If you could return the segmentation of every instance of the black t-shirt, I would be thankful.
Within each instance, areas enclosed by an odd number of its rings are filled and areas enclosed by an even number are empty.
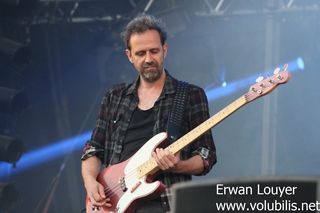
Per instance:
[[[133,113],[125,138],[123,146],[123,149],[121,154],[120,161],[121,162],[128,159],[129,158],[135,153],[153,136],[153,129],[155,122],[154,117],[155,119],[153,108],[146,110],[142,110],[137,107]]]

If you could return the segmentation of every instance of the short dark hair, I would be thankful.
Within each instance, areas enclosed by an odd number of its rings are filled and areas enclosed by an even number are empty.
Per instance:
[[[167,38],[167,34],[165,30],[165,27],[163,23],[160,19],[155,18],[154,16],[148,15],[139,15],[129,22],[122,32],[121,35],[123,41],[125,46],[127,49],[131,49],[129,41],[133,33],[142,33],[148,30],[155,30],[159,33],[161,42],[163,46],[165,43]]]

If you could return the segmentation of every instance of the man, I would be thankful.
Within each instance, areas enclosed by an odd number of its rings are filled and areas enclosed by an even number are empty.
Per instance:
[[[110,199],[106,195],[102,185],[96,179],[102,164],[109,165],[117,164],[129,158],[146,142],[155,134],[167,131],[168,121],[176,91],[178,81],[169,75],[168,71],[164,69],[164,60],[167,56],[168,46],[166,42],[166,34],[159,19],[144,14],[135,18],[128,24],[122,34],[126,49],[126,55],[137,71],[139,75],[138,79],[132,83],[118,85],[109,90],[103,99],[96,127],[93,132],[91,139],[87,143],[83,151],[82,160],[82,174],[87,195],[94,206],[111,206]],[[170,192],[170,187],[173,183],[190,180],[192,175],[203,175],[209,172],[216,161],[215,148],[210,130],[176,155],[170,153],[161,148],[156,148],[152,155],[161,171],[157,179],[162,180],[168,189],[160,197],[152,201],[145,203],[137,209],[137,212],[165,212],[169,210],[168,196]],[[203,89],[191,84],[188,87],[188,95],[181,130],[182,135],[186,133],[206,120],[209,116],[207,100]]]

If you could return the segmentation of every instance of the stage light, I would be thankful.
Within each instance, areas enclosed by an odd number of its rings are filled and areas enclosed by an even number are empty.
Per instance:
[[[1,135],[0,136],[0,161],[2,161],[15,164],[21,157],[24,151],[24,148],[21,142],[17,139],[12,137]]]
[[[92,132],[92,130],[88,131],[79,135],[56,142],[44,147],[25,153],[20,160],[16,168],[12,169],[11,165],[7,163],[0,163],[0,179],[6,177],[10,174],[11,175],[16,174],[23,171],[33,167],[58,158],[64,156],[82,148],[87,140],[89,140]]]
[[[15,113],[20,112],[27,108],[29,104],[28,101],[28,100],[24,92],[20,90],[17,90],[8,88],[0,87],[0,113]]]
[[[24,65],[30,63],[31,59],[31,52],[29,47],[25,45],[4,37],[0,37],[0,55],[6,59],[7,59],[11,61],[15,64],[20,65]]]
[[[21,159],[17,168],[12,169],[10,164],[4,163],[0,163],[0,179],[8,176],[9,175],[16,174],[23,171],[35,166],[39,165],[43,163],[71,153],[82,148],[86,141],[90,139],[90,137],[92,130],[57,142],[50,145],[24,154]],[[241,88],[245,87],[255,82],[256,78],[262,74],[261,73],[235,82],[228,82],[223,88],[222,86],[218,88],[205,90],[209,101],[211,101],[234,92]],[[289,63],[288,71],[293,72],[303,70],[304,66],[302,58],[297,58],[297,59]],[[269,70],[268,72],[269,74],[273,71]],[[266,71],[262,73],[266,75]],[[278,66],[283,68],[283,65]]]
[[[17,202],[18,198],[18,193],[14,185],[10,183],[0,183],[0,212],[10,212],[11,209],[13,209],[15,203]]]
[[[299,69],[303,70],[304,68],[304,62],[302,58],[300,56],[296,61],[296,63]]]
[[[240,80],[228,83],[228,84],[224,81],[221,86],[222,87],[214,88],[209,88],[205,90],[207,97],[209,101],[213,101],[220,98],[240,90],[241,89],[249,86],[255,83],[255,80],[260,76],[264,76],[273,75],[273,71],[275,67],[274,68],[264,71],[256,72],[259,73]],[[302,58],[298,56],[298,58],[294,60],[287,63],[288,65],[288,71],[291,72],[301,71],[304,70],[304,62]],[[278,66],[276,66],[281,68],[285,65],[284,64]]]
[[[227,85],[227,82],[225,81],[224,81],[221,86],[224,87],[228,86]]]

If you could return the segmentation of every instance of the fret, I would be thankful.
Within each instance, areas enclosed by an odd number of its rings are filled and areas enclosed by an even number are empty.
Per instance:
[[[280,84],[286,83],[290,78],[290,76],[287,70],[287,65],[286,65],[283,72],[279,74],[279,72],[275,69],[274,75],[264,80],[257,83],[250,88],[249,92],[242,96],[237,99],[220,111],[189,132],[185,135],[166,148],[168,150],[173,154],[177,153],[207,131],[222,121],[227,117],[244,105],[270,92],[276,87]],[[151,158],[138,167],[136,171],[139,177],[142,177],[154,171],[158,170],[157,164],[155,160]]]
[[[167,147],[166,149],[170,151],[171,153],[175,154],[191,143],[197,138],[213,127],[219,123],[234,112],[245,104],[247,103],[245,96],[242,96],[236,100],[220,111],[216,114],[205,121],[197,127],[192,130],[172,144]],[[154,170],[157,169],[157,165],[156,161],[152,158],[151,158],[137,168],[137,172],[139,177],[142,177],[148,174]]]

